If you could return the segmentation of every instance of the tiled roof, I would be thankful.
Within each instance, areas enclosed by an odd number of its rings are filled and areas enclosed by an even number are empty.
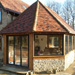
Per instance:
[[[10,33],[17,33],[32,32],[57,32],[62,33],[60,32],[67,33],[75,34],[75,32],[62,18],[52,10],[46,6],[41,3],[41,2],[38,1],[36,2],[32,5],[25,11],[16,19],[11,23],[4,28],[1,32],[2,34],[7,33],[7,34]]]
[[[24,2],[20,0],[0,0],[1,3],[5,9],[10,11],[10,10],[20,13],[21,13],[26,9],[22,6],[25,6],[27,8],[30,6]]]
[[[4,28],[1,32],[4,33],[18,33],[31,32],[33,28],[33,24],[36,10],[36,6],[37,2],[35,3],[26,10],[19,16],[13,21]]]

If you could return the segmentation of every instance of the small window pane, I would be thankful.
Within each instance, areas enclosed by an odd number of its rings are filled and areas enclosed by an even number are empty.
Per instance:
[[[68,35],[66,35],[65,38],[65,54],[69,53],[68,52]]]
[[[14,63],[13,54],[14,56],[14,37],[13,36],[9,36],[8,39],[8,43],[9,55],[8,54],[9,62],[7,63],[12,64]]]
[[[60,46],[59,45],[59,37],[49,37],[49,48],[56,47]]]
[[[15,63],[16,65],[20,65],[20,36],[15,36]]]
[[[28,68],[28,36],[23,36],[22,39],[22,66],[27,66]]]
[[[69,51],[72,51],[72,36],[70,34],[69,39]]]

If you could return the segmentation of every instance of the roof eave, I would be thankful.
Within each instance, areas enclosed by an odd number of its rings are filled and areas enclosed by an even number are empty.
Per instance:
[[[7,13],[8,12],[11,12],[19,15],[22,13],[20,12],[19,12],[6,8]]]

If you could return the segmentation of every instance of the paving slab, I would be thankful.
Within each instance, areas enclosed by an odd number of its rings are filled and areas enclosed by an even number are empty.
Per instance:
[[[56,74],[33,74],[36,75],[72,75],[72,73],[69,73],[59,72]]]
[[[49,74],[52,75],[72,75],[72,73],[67,73],[63,72],[59,72],[56,74]]]
[[[4,71],[0,71],[0,75],[20,75],[18,74],[17,74],[9,72]]]
[[[75,75],[75,60],[66,71],[65,69],[65,72],[70,73],[72,73],[72,75]]]
[[[29,71],[28,69],[24,68],[17,67],[11,66],[2,66],[1,68],[0,66],[0,70],[10,72],[18,74],[22,74],[26,75]]]

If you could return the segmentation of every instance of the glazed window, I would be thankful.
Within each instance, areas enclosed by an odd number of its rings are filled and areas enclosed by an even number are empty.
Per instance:
[[[72,36],[70,34],[69,39],[69,51],[72,51]]]
[[[75,36],[73,36],[73,49],[75,49]]]
[[[68,35],[66,35],[65,38],[65,54],[69,53],[68,52]]]
[[[63,54],[62,49],[62,36],[57,35],[59,36],[54,35],[50,36],[52,35],[35,35],[35,49],[34,53],[36,53],[33,55],[38,56],[48,56],[61,55]]]
[[[2,23],[2,10],[0,10],[0,23]]]

